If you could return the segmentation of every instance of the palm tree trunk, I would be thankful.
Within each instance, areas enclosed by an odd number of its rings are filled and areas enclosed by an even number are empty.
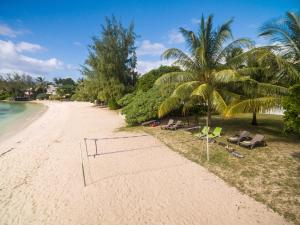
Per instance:
[[[252,121],[252,125],[256,126],[257,124],[258,126],[257,122],[256,111],[254,111],[253,114]]]
[[[207,113],[208,126],[212,125],[211,124],[211,119],[212,121],[211,116],[211,112],[210,109]]]
[[[211,116],[211,104],[209,100],[207,106],[208,107],[207,110],[207,121],[209,127],[211,124],[211,119],[212,121]]]

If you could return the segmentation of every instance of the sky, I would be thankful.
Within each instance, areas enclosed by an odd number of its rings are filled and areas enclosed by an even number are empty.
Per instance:
[[[218,26],[229,19],[234,18],[232,29],[234,38],[248,37],[254,40],[258,46],[265,44],[266,40],[258,37],[258,28],[265,22],[273,18],[280,17],[287,11],[300,11],[300,0],[226,0],[205,0],[147,0],[129,0],[123,1],[119,0],[88,0],[82,1],[34,0],[0,0],[0,74],[15,72],[24,73],[34,76],[42,76],[49,80],[55,77],[71,77],[75,79],[82,77],[80,69],[88,55],[88,45],[92,43],[91,39],[94,35],[99,37],[105,17],[113,15],[120,20],[126,27],[132,20],[135,25],[135,30],[138,36],[136,41],[138,62],[137,71],[142,74],[161,65],[169,65],[173,62],[161,60],[161,53],[170,47],[174,47],[186,50],[184,39],[178,31],[181,27],[196,31],[202,14],[207,17],[210,13],[214,15],[214,26]]]

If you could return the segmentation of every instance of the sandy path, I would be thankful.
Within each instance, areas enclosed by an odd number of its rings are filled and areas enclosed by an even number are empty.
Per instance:
[[[49,109],[45,114],[28,127],[5,142],[0,143],[0,154],[8,149],[14,149],[0,158],[0,225],[25,224],[60,224],[88,225],[105,224],[151,224],[156,225],[191,224],[250,224],[288,224],[283,218],[269,210],[265,206],[242,194],[196,164],[187,160],[169,149],[151,136],[113,131],[124,123],[116,113],[103,109],[92,108],[89,103],[58,103],[48,102]],[[137,138],[104,140],[99,143],[101,152],[106,154],[94,158],[83,155],[83,161],[86,174],[87,187],[84,187],[81,167],[80,142],[83,137],[115,137],[141,135]],[[89,146],[92,154],[93,149]]]

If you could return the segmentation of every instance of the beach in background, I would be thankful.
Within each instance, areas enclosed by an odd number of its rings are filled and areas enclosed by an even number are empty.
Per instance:
[[[0,101],[0,141],[7,138],[12,135],[13,135],[23,129],[27,126],[44,112],[46,111],[47,107],[45,104],[42,104],[34,102],[12,102]]]

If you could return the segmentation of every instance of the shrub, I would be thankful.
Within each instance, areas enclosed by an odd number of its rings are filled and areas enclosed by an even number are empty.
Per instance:
[[[114,98],[112,98],[108,100],[108,105],[109,109],[114,110],[121,108],[120,107],[117,102]]]
[[[290,133],[298,135],[300,138],[300,97],[299,99],[300,93],[300,84],[296,84],[289,89],[289,95],[284,98],[283,102],[283,106],[285,110],[284,115],[284,132],[286,133]]]
[[[117,101],[117,102],[119,106],[123,107],[127,105],[133,101],[135,96],[136,96],[136,93],[130,93],[128,94],[127,94]]]
[[[158,109],[161,103],[166,97],[166,96],[161,94],[160,90],[156,87],[152,88],[146,92],[138,92],[134,98],[128,105],[123,108],[122,113],[125,114],[126,122],[130,125],[135,125],[148,120],[152,119],[157,118],[157,115]]]
[[[49,96],[45,93],[41,93],[37,95],[36,98],[36,99],[40,100],[44,100],[49,98]]]
[[[147,91],[151,88],[152,88],[154,83],[158,78],[164,74],[172,72],[178,72],[182,70],[179,67],[175,66],[160,66],[159,68],[155,69],[154,69],[143,75],[138,79],[137,86],[137,90],[142,91]]]

